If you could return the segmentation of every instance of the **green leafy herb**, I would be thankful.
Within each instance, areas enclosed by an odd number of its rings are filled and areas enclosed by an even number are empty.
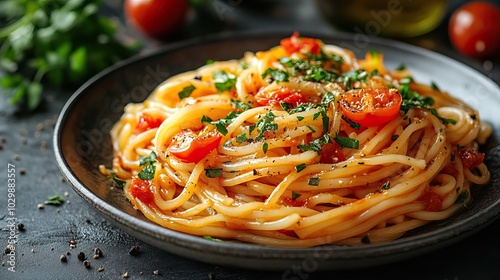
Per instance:
[[[44,87],[67,88],[73,90],[98,72],[123,59],[132,56],[138,52],[140,45],[135,41],[130,44],[122,42],[115,37],[117,26],[113,20],[100,16],[98,12],[103,1],[99,0],[78,1],[40,0],[36,1],[18,0],[2,0],[0,6],[0,69],[4,74],[0,82],[10,100],[10,104],[21,110],[31,111],[37,108],[43,99]]]
[[[46,205],[51,205],[58,206],[63,204],[64,202],[64,198],[62,196],[58,195],[55,195],[50,197],[43,203]]]
[[[318,153],[319,156],[321,151],[322,146],[330,142],[330,137],[328,134],[324,134],[324,135],[312,141],[307,145],[302,144],[298,145],[298,148],[303,151],[310,151],[308,150],[314,151]]]
[[[262,140],[265,136],[264,133],[267,132],[272,132],[277,130],[279,125],[273,122],[275,117],[275,116],[272,112],[268,112],[267,114],[262,117],[257,121],[256,126],[259,132],[259,134],[254,138],[258,141]]]
[[[357,130],[359,130],[361,126],[360,124],[349,119],[343,115],[342,118],[345,121],[349,124],[351,128],[353,128]]]
[[[107,177],[112,180],[116,183],[118,187],[123,188],[125,186],[126,182],[127,181],[122,180],[117,177],[116,178],[116,173],[112,172],[111,172],[109,176]]]
[[[213,121],[210,117],[203,115],[200,122],[215,125],[217,130],[223,135],[226,135],[228,132],[226,125],[230,124],[235,117],[236,117],[236,113],[232,112],[226,117],[226,118],[215,121]]]
[[[357,139],[353,139],[351,138],[338,135],[333,139],[342,147],[353,149],[358,149],[359,147],[359,142]]]
[[[224,71],[218,71],[214,72],[214,79],[216,80],[215,85],[216,89],[220,92],[224,92],[229,91],[235,89],[236,79],[234,76],[230,76]]]
[[[301,196],[303,195],[294,191],[292,191],[292,201],[294,201]]]
[[[264,79],[268,76],[272,76],[271,77],[274,81],[281,82],[287,82],[289,79],[290,74],[288,72],[278,69],[273,69],[269,68],[262,74],[262,78]]]
[[[156,158],[157,156],[155,152],[151,150],[151,153],[147,156],[140,156],[139,164],[140,166],[144,166],[142,170],[138,173],[138,177],[142,180],[149,180],[153,179],[156,171],[156,166],[152,163],[156,162]]]
[[[458,195],[456,200],[455,203],[456,204],[461,204],[465,203],[465,202],[469,196],[469,193],[466,191],[461,191]]]
[[[264,142],[262,146],[263,153],[266,154],[268,150],[268,143],[266,142]]]
[[[307,167],[307,164],[303,163],[301,164],[300,164],[296,166],[295,167],[295,168],[297,172],[301,172],[303,170]]]
[[[205,64],[208,65],[214,64],[215,62],[215,60],[209,59],[208,59]]]
[[[433,81],[432,81],[430,85],[433,90],[435,90],[440,91],[440,89],[437,84]]]
[[[308,179],[308,185],[314,186],[318,186],[320,181],[319,177],[312,177]]]
[[[299,116],[296,117],[298,121],[302,121],[304,118],[305,117]]]
[[[203,170],[205,170],[205,172],[206,176],[210,178],[216,178],[222,176],[222,168],[208,168]]]
[[[407,77],[400,80],[401,87],[400,87],[399,91],[402,97],[401,111],[402,110],[406,112],[412,107],[418,107],[426,109],[434,115],[439,119],[440,119],[443,124],[456,124],[456,120],[441,117],[434,108],[430,107],[434,104],[434,100],[430,97],[425,97],[414,91],[411,91],[410,87],[410,83],[413,81],[411,77]]]
[[[234,108],[240,109],[241,112],[244,111],[251,109],[252,107],[251,105],[242,101],[234,99],[231,99],[231,103]]]
[[[179,98],[182,99],[189,97],[191,94],[196,88],[195,86],[191,85],[184,87],[178,94]]]
[[[401,71],[406,69],[406,65],[403,63],[401,63],[396,69],[396,70]]]
[[[380,189],[383,190],[388,190],[390,187],[390,181],[387,181],[387,182],[381,185]]]
[[[248,140],[246,133],[242,133],[236,136],[236,142],[239,144],[241,144],[249,141]]]
[[[220,239],[211,237],[212,236],[203,236],[203,238],[210,241],[219,242],[224,242]]]

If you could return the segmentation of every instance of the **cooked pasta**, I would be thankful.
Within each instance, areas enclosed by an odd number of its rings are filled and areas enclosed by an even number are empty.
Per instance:
[[[434,85],[424,85],[414,80],[409,69],[388,70],[383,63],[383,54],[371,50],[362,58],[358,58],[349,50],[325,44],[319,39],[301,37],[296,33],[270,49],[253,53],[247,52],[239,59],[209,63],[197,69],[171,77],[158,86],[143,103],[126,105],[122,116],[111,131],[114,156],[111,166],[101,165],[99,171],[117,182],[133,205],[150,220],[169,229],[212,239],[234,240],[276,247],[309,247],[325,244],[351,245],[384,242],[399,238],[407,232],[430,222],[447,219],[471,201],[471,187],[489,183],[490,175],[484,161],[484,154],[478,151],[492,132],[491,126],[481,120],[478,112]]]

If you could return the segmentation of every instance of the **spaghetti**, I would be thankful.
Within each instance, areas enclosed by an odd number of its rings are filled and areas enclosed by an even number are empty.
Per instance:
[[[111,131],[114,155],[111,168],[100,165],[100,171],[117,182],[133,205],[150,220],[169,229],[209,238],[227,239],[278,247],[309,247],[324,244],[356,245],[394,240],[411,230],[431,222],[446,219],[469,203],[471,186],[489,183],[490,174],[477,147],[486,141],[492,131],[491,126],[481,121],[478,112],[434,85],[429,86],[415,82],[407,69],[389,70],[384,67],[382,54],[372,51],[360,60],[349,50],[325,44],[319,39],[301,37],[296,33],[269,50],[246,54],[241,59],[209,63],[199,69],[173,76],[157,87],[143,103],[126,105],[124,114]]]

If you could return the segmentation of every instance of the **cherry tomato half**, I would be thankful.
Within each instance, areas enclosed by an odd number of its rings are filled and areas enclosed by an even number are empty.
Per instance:
[[[303,37],[299,37],[299,33],[295,32],[291,37],[283,39],[280,42],[281,47],[286,51],[288,55],[290,55],[296,52],[300,52],[300,51],[309,53],[314,54],[319,54],[321,47],[321,41],[311,38]]]
[[[322,146],[321,150],[321,154],[320,161],[322,163],[330,164],[345,161],[346,159],[345,155],[343,154],[342,149],[338,143],[336,142],[332,142],[334,143],[328,143]]]
[[[154,196],[150,189],[151,185],[151,181],[147,180],[143,180],[139,178],[135,177],[134,179],[133,177],[129,190],[130,194],[135,198],[143,202],[144,203],[148,204],[154,201]]]
[[[139,133],[146,131],[146,130],[159,127],[162,124],[163,120],[162,118],[158,118],[150,115],[148,114],[142,114],[136,127],[134,131],[136,134]]]
[[[125,0],[124,12],[128,21],[135,27],[147,35],[153,37],[161,37],[176,32],[186,20],[189,8],[188,0]]]
[[[496,5],[492,3],[483,1],[473,1],[458,8],[452,15],[449,22],[449,36],[452,43],[455,48],[464,54],[475,57],[488,57],[500,54],[500,8]]]
[[[172,144],[168,147],[168,151],[173,155],[178,158],[184,161],[189,162],[197,163],[206,156],[212,151],[217,148],[220,143],[222,136],[217,133],[209,134],[201,136],[198,135],[192,131],[186,130],[187,131],[182,131],[173,138]]]
[[[343,113],[346,118],[365,127],[381,125],[390,121],[398,114],[402,102],[402,98],[399,92],[395,89],[361,89],[359,90],[352,90],[343,94],[340,101],[340,106]]]
[[[269,92],[261,92],[257,93],[255,97],[258,104],[265,106],[280,106],[281,102],[293,105],[294,108],[301,104],[307,102],[306,98],[299,91],[293,90],[285,87],[281,87],[277,89]]]

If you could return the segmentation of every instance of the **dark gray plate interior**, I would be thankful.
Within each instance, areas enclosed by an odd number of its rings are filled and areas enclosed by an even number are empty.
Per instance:
[[[273,248],[235,242],[215,242],[163,228],[149,221],[139,212],[133,209],[120,190],[111,188],[113,184],[98,172],[98,165],[103,164],[110,165],[112,155],[109,133],[110,127],[120,118],[124,106],[130,102],[140,102],[148,96],[152,89],[169,76],[200,67],[209,59],[218,60],[236,59],[242,57],[245,51],[264,50],[279,44],[279,40],[292,34],[278,32],[263,34],[250,33],[240,34],[224,34],[182,43],[165,48],[155,53],[130,59],[100,73],[80,88],[67,102],[60,115],[56,128],[53,142],[58,165],[72,187],[83,199],[117,227],[142,240],[172,253],[214,264],[236,266],[255,269],[282,270],[309,262],[314,262],[318,269],[338,269],[366,267],[400,260],[423,254],[451,244],[482,229],[496,218],[500,211],[499,152],[497,147],[500,136],[500,120],[495,117],[495,110],[500,109],[500,89],[496,84],[471,68],[441,55],[422,49],[397,42],[375,39],[360,41],[350,35],[340,34],[300,34],[323,39],[325,43],[334,44],[351,49],[359,56],[363,56],[365,52],[374,49],[384,54],[387,68],[394,69],[403,62],[412,71],[417,81],[428,83],[434,81],[444,90],[449,91],[480,111],[482,119],[492,123],[495,133],[484,149],[487,154],[487,163],[492,170],[493,178],[491,184],[475,191],[473,203],[464,211],[443,223],[432,224],[411,232],[402,238],[391,243],[356,247],[322,246],[317,248],[299,249]]]

